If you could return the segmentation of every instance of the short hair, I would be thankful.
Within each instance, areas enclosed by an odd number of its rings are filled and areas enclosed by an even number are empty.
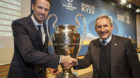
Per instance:
[[[37,0],[33,0],[33,5],[35,5]],[[51,6],[51,0],[45,0],[48,1],[50,4]]]
[[[110,25],[113,26],[112,19],[111,17],[104,14],[102,15],[101,15],[97,17],[95,23],[95,27],[97,24],[97,20],[104,18],[106,18],[110,21]]]

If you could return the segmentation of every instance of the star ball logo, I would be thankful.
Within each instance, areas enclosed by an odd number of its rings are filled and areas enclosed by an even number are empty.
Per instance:
[[[63,4],[61,5],[67,9],[67,10],[71,10],[72,11],[76,9],[77,8],[72,5],[73,0],[67,0],[67,4]]]

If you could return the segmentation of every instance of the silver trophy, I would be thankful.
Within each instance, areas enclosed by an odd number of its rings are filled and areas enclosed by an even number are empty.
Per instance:
[[[85,37],[86,26],[86,22],[84,16],[82,14],[78,14],[75,16],[75,20],[78,25],[78,26],[68,24],[60,25],[55,26],[55,25],[57,21],[57,16],[55,14],[50,14],[48,17],[48,18],[46,21],[47,28],[48,26],[48,22],[51,17],[55,17],[56,19],[53,24],[53,28],[55,29],[55,33],[54,33],[50,35],[49,32],[48,32],[49,40],[50,43],[53,50],[55,54],[62,55],[71,55],[71,57],[75,58],[77,57],[80,50],[82,44]],[[57,75],[56,78],[78,78],[78,76],[72,72],[71,68],[66,70],[64,68],[63,64],[61,64],[62,70],[62,72]],[[79,35],[81,34],[77,32],[77,30],[80,26],[80,24],[78,20],[77,19],[78,16],[82,17],[84,26],[84,30],[82,35]],[[47,29],[47,31],[48,31],[48,27]]]

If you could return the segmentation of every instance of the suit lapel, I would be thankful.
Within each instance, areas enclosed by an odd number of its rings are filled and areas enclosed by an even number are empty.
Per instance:
[[[48,37],[46,24],[45,23],[43,24],[45,35],[45,40],[44,45],[48,43],[45,42],[48,42]]]
[[[47,32],[46,24],[44,22],[43,24],[45,35]]]
[[[118,43],[115,36],[112,36],[111,45],[111,70],[112,70],[113,63],[115,59],[116,54],[119,48],[117,48],[118,44]],[[112,72],[113,71],[111,71],[111,72]]]
[[[45,41],[48,39],[47,28],[45,23],[43,24],[45,35]]]
[[[115,48],[119,45],[118,44],[116,40],[115,36],[112,36],[111,45],[111,60],[113,60],[113,58],[116,54],[117,48]]]
[[[31,16],[29,16],[28,19],[28,23],[29,23],[31,28],[32,28],[33,31],[37,33],[37,30],[31,18]]]
[[[37,41],[43,46],[42,40],[39,33],[36,28],[31,18],[31,16],[28,16],[27,18],[30,28],[29,30],[31,35],[33,36],[31,37],[35,37],[32,39],[38,39],[36,41]],[[38,37],[39,37],[40,38],[38,38]]]
[[[98,38],[95,44],[92,45],[95,45],[96,49],[95,47],[95,50],[92,50],[96,52],[94,52],[95,54],[94,55],[97,66],[98,70],[99,69],[100,57],[100,40]]]

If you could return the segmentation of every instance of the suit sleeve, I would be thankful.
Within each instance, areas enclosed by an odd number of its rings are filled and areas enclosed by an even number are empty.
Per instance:
[[[28,32],[29,32],[25,26],[24,25],[24,24],[18,21],[14,21],[12,24],[12,25],[14,40],[15,47],[18,51],[15,52],[19,52],[19,53],[25,62],[27,62],[33,64],[37,64],[42,66],[47,67],[57,68],[59,64],[60,56],[56,55],[46,54],[48,53],[42,52],[38,50],[33,47],[33,43]]]
[[[132,78],[140,78],[140,63],[138,57],[137,52],[135,48],[131,42],[130,39],[127,45],[127,54],[129,67],[130,71],[130,76],[131,74]]]
[[[90,44],[88,50],[88,51],[84,58],[82,59],[78,59],[78,65],[74,66],[74,69],[81,69],[89,67],[91,64],[91,59],[92,59],[90,55],[91,55],[90,50]]]

